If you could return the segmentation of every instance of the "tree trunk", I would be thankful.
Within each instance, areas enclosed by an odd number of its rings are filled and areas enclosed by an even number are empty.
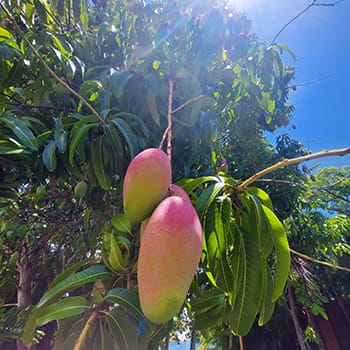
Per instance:
[[[197,337],[197,333],[195,329],[193,329],[191,333],[191,337],[190,350],[195,350],[196,348]]]
[[[165,339],[165,350],[169,350],[170,340],[170,336],[168,333]]]
[[[19,280],[17,290],[17,307],[24,307],[30,305],[32,302],[32,290],[33,270],[33,266],[31,260],[28,255],[23,264],[18,263],[17,266],[19,273]],[[34,350],[36,346],[25,347],[22,342],[19,338],[17,341],[17,350],[25,350],[29,349]]]
[[[310,347],[305,343],[304,339],[304,335],[302,329],[301,329],[299,324],[297,315],[296,315],[294,298],[291,286],[289,281],[288,280],[287,286],[288,294],[288,298],[290,306],[290,311],[293,322],[295,329],[299,345],[301,350],[310,350]]]

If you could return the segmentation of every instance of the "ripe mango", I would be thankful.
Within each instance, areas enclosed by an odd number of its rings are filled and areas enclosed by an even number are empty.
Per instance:
[[[184,301],[199,262],[202,250],[202,227],[195,209],[189,201],[177,196],[170,196],[163,200],[154,211],[149,220],[143,233],[140,246],[137,270],[138,285],[141,308],[146,317],[154,323],[161,324],[168,321],[179,312]]]
[[[188,195],[185,190],[181,187],[175,184],[171,184],[169,191],[169,195],[172,196],[177,196],[187,200],[187,201],[191,202],[191,201]]]
[[[159,149],[151,148],[143,151],[136,156],[130,163],[125,176],[123,190],[123,203],[125,213],[132,223],[138,223],[150,216],[152,212],[162,199],[166,197],[171,183],[172,174],[170,161],[166,153]]]

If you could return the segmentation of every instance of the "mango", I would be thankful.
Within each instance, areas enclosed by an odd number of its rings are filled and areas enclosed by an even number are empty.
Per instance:
[[[157,207],[152,214],[143,232],[139,253],[137,271],[138,288],[141,308],[145,316],[151,321],[157,324],[161,324],[167,322],[179,312],[182,306],[199,262],[202,250],[202,227],[195,209],[189,201],[177,196],[170,196],[163,200]]]
[[[169,195],[172,196],[177,196],[187,200],[187,201],[191,202],[191,201],[188,195],[185,190],[181,187],[175,184],[171,184],[169,191]]]
[[[149,218],[146,219],[141,222],[140,229],[140,239],[141,241],[144,232],[149,221]]]
[[[139,223],[148,217],[163,198],[167,196],[168,190],[171,183],[172,174],[170,161],[166,153],[159,149],[151,148],[143,151],[136,156],[130,163],[125,176],[123,187],[123,198],[124,212],[132,223]]]

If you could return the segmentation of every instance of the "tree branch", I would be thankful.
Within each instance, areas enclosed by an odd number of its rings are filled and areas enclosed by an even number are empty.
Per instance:
[[[204,95],[200,95],[185,102],[176,108],[172,111],[172,114],[174,114],[189,104],[198,100],[206,96]]]
[[[271,43],[275,43],[277,38],[278,38],[283,31],[291,24],[295,21],[312,7],[318,6],[329,7],[333,7],[338,4],[344,1],[345,0],[341,0],[330,3],[321,3],[317,4],[317,0],[313,0],[313,1],[295,16],[282,27],[273,38]]]
[[[102,124],[105,124],[105,121],[89,102],[73,89],[61,78],[50,68],[46,62],[32,44],[17,24],[16,20],[2,2],[0,2],[0,6],[3,10],[10,21],[13,25],[16,32],[21,36],[24,41],[32,51],[33,53],[38,59],[46,71],[51,76],[60,84],[65,88],[73,95],[79,99],[90,111],[94,115],[99,119]]]
[[[173,94],[174,82],[172,78],[170,78],[169,83],[169,87],[168,106],[168,111],[167,115],[168,117],[168,121],[167,144],[167,153],[170,161],[171,163],[171,158],[172,148],[171,144],[172,140],[172,118],[173,110],[172,112]]]
[[[336,269],[345,271],[350,272],[350,268],[343,267],[335,264],[330,263],[323,261],[317,259],[301,253],[290,248],[290,252],[306,260],[319,264],[330,267]]]
[[[290,159],[286,159],[280,162],[262,170],[241,183],[238,187],[239,190],[243,190],[244,188],[253,183],[263,176],[267,174],[275,171],[281,168],[292,165],[302,163],[300,162],[331,156],[342,156],[350,154],[350,147],[342,149],[334,150],[326,150],[316,153]]]
[[[328,188],[333,187],[339,184],[345,180],[346,179],[342,179],[330,184],[321,186],[312,186],[301,183],[296,182],[292,181],[279,179],[274,179],[271,178],[267,179],[259,179],[255,181],[258,182],[268,182],[281,183],[290,185],[294,187],[301,187],[306,189],[315,190],[325,190]]]
[[[166,129],[163,134],[159,147],[159,149],[162,149],[164,141],[167,137],[167,153],[170,161],[171,163],[171,158],[172,148],[171,144],[172,138],[172,114],[174,113],[172,109],[173,99],[174,80],[171,78],[169,79],[168,92],[168,103],[167,120],[168,124]]]
[[[78,350],[82,349],[82,346],[84,342],[88,331],[95,320],[97,316],[97,312],[94,311],[90,316],[82,330],[75,344],[74,349],[74,350]]]

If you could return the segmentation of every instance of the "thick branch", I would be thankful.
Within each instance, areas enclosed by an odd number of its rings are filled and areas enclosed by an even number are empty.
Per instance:
[[[46,71],[50,75],[60,84],[65,88],[73,95],[79,99],[90,111],[94,115],[100,120],[100,122],[104,124],[105,122],[104,120],[89,102],[73,89],[61,78],[51,69],[35,48],[27,38],[26,36],[17,24],[16,21],[9,11],[1,1],[0,5],[6,15],[13,25],[16,32],[21,36],[24,41],[32,51],[33,53],[38,59]]]
[[[239,190],[243,190],[246,187],[253,183],[258,179],[265,175],[275,171],[281,168],[292,165],[302,163],[300,162],[331,156],[342,156],[350,154],[350,146],[349,148],[334,150],[326,150],[316,153],[290,159],[286,159],[263,170],[255,174],[246,180],[241,183],[238,187]]]

